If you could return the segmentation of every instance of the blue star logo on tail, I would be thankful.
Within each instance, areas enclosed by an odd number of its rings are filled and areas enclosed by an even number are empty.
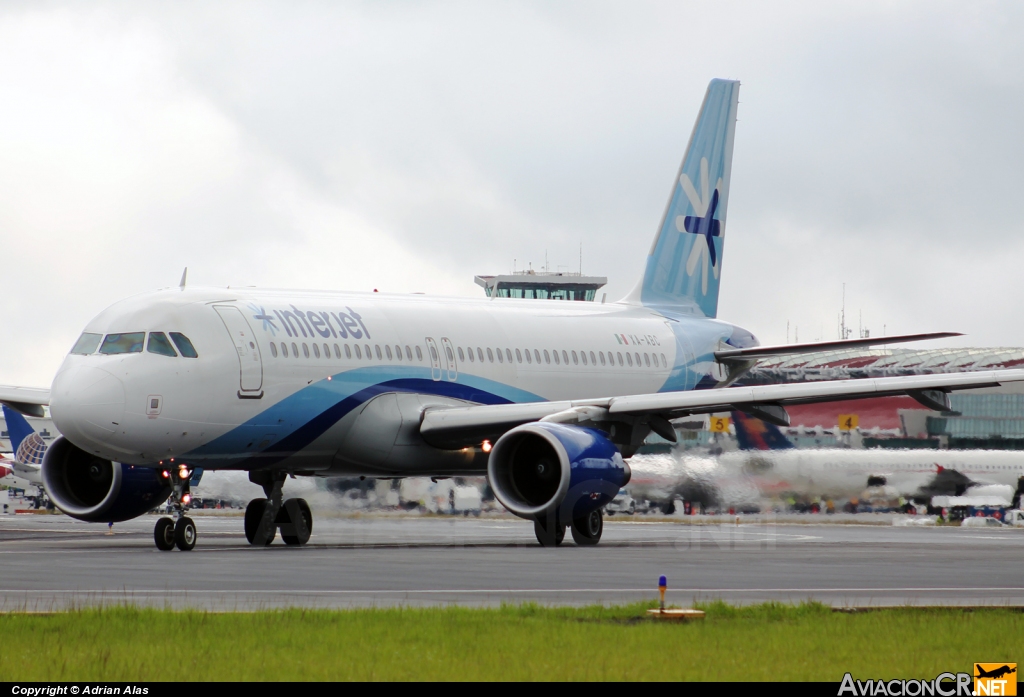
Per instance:
[[[684,220],[684,227],[687,232],[704,236],[707,244],[711,266],[717,266],[716,251],[712,238],[721,236],[721,223],[714,218],[719,203],[719,193],[717,189],[713,192],[707,212],[703,217],[697,216],[686,216]]]
[[[258,306],[254,304],[249,304],[248,306],[251,311],[253,311],[253,318],[262,321],[262,327],[265,331],[269,331],[272,336],[276,336],[277,328],[274,322],[274,317],[267,314],[262,306]]]
[[[722,178],[718,179],[716,186],[712,188],[709,181],[709,166],[706,158],[700,158],[700,179],[701,193],[697,192],[688,174],[682,173],[679,180],[682,190],[693,209],[693,215],[678,216],[675,221],[678,232],[693,234],[699,238],[691,247],[686,263],[686,273],[693,277],[700,263],[701,285],[702,294],[707,295],[710,260],[710,271],[717,280],[720,270],[714,238],[723,238],[723,223],[715,218],[720,201]]]

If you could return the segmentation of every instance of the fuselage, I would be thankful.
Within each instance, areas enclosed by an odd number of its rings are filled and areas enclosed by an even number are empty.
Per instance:
[[[418,436],[419,414],[430,405],[490,404],[590,398],[689,389],[714,384],[720,377],[713,353],[724,345],[743,347],[757,344],[751,333],[721,321],[686,315],[673,316],[638,305],[529,300],[436,298],[430,296],[237,289],[186,288],[144,294],[113,305],[92,320],[56,375],[51,392],[51,412],[56,426],[70,441],[90,453],[127,464],[156,465],[174,458],[205,468],[283,468],[299,473],[391,475],[483,472],[487,464],[483,448],[443,451],[428,447]]]

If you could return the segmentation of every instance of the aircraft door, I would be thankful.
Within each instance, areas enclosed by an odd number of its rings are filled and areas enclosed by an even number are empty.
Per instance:
[[[454,348],[451,341],[447,338],[441,338],[442,344],[446,361],[447,373],[447,381],[456,381],[458,377],[458,372]]]
[[[441,370],[440,357],[435,340],[433,338],[427,337],[425,340],[427,345],[428,353],[431,363],[432,379],[435,381],[441,381]]]
[[[239,363],[240,375],[240,388],[238,394],[239,398],[261,398],[263,394],[261,389],[263,375],[261,353],[255,335],[241,311],[236,307],[218,305],[214,307],[224,324],[233,342]]]

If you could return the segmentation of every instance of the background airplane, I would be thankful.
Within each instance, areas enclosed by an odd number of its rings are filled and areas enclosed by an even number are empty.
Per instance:
[[[8,474],[39,487],[43,486],[41,469],[44,456],[48,446],[40,435],[36,432],[22,415],[3,403],[2,408],[12,448],[12,458],[3,462],[4,466],[10,470]]]
[[[906,393],[929,408],[948,409],[948,391],[1024,380],[1024,371],[1000,371],[745,387],[729,386],[758,360],[776,355],[952,336],[945,333],[763,347],[749,331],[717,318],[739,82],[713,79],[708,89],[642,275],[634,290],[619,302],[603,304],[232,288],[174,288],[138,295],[111,306],[89,322],[55,377],[50,391],[0,387],[0,399],[24,410],[46,404],[61,434],[44,455],[41,473],[49,496],[66,514],[88,521],[120,521],[140,515],[171,497],[176,515],[158,520],[153,534],[159,549],[193,549],[197,530],[187,514],[192,476],[196,468],[244,470],[266,493],[247,506],[244,529],[252,545],[268,545],[279,531],[287,544],[306,544],[314,521],[304,499],[283,497],[287,476],[472,476],[486,473],[495,497],[513,514],[532,521],[541,545],[559,545],[568,527],[577,545],[597,545],[603,532],[602,508],[632,476],[628,460],[652,431],[674,442],[673,418],[739,409],[776,423],[788,423],[785,405]]]

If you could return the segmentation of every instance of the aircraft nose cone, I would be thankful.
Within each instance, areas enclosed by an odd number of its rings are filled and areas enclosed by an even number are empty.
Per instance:
[[[117,430],[125,412],[125,392],[122,382],[108,371],[93,366],[80,366],[57,375],[52,387],[50,409],[54,424],[61,433],[74,443],[83,445],[106,444]]]

